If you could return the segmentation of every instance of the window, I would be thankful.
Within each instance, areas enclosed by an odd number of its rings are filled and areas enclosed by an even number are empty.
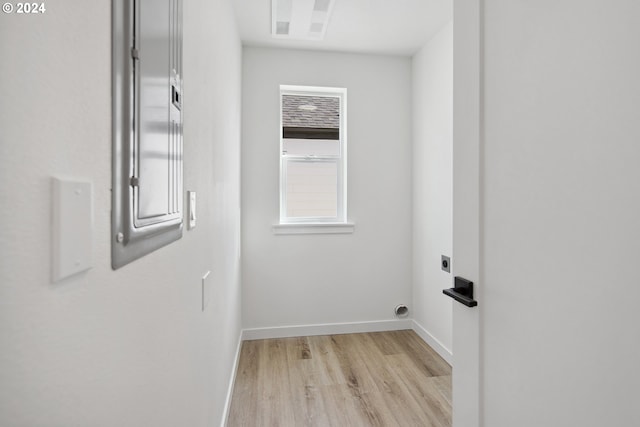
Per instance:
[[[338,224],[346,222],[346,89],[292,86],[280,86],[281,105],[280,224]]]

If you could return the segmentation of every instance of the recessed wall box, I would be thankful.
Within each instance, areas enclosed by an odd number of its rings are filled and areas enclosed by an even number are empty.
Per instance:
[[[451,268],[451,264],[450,257],[443,255],[441,255],[441,269],[444,271],[449,273]]]

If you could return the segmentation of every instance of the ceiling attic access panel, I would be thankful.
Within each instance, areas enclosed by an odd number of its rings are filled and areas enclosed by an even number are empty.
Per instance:
[[[112,267],[116,269],[182,237],[183,217],[182,60],[182,0],[113,0],[113,68],[112,72],[113,102],[112,221]]]

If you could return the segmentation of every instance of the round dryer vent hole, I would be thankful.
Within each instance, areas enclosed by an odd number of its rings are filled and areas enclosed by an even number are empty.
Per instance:
[[[408,316],[409,312],[409,310],[407,306],[402,304],[395,307],[395,315],[398,317],[404,317]]]

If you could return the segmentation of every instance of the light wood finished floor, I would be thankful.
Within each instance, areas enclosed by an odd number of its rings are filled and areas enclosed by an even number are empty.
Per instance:
[[[227,426],[278,426],[282,427],[313,426],[402,426],[443,427],[451,425],[451,367],[411,330],[400,331],[247,341],[243,343]]]

